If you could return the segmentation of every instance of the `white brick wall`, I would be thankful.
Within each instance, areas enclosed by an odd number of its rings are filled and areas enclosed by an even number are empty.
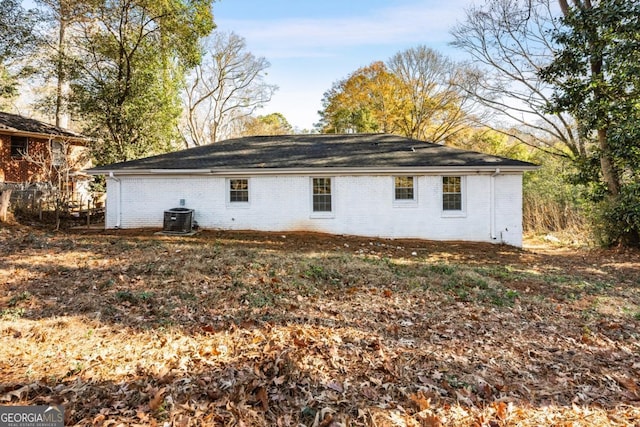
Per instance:
[[[463,177],[463,213],[448,215],[442,211],[442,176],[417,176],[414,181],[416,199],[415,203],[399,203],[394,200],[394,181],[392,176],[332,176],[333,212],[329,215],[315,215],[312,211],[311,178],[307,176],[249,176],[249,204],[233,204],[228,202],[228,178],[209,176],[150,176],[143,177],[125,176],[107,179],[107,228],[163,227],[164,210],[179,206],[180,199],[185,199],[185,207],[194,209],[196,222],[203,228],[234,229],[248,229],[270,231],[305,230],[376,237],[503,242],[517,246],[522,244],[522,215],[521,174],[500,175],[496,177],[476,174]],[[492,236],[491,182],[494,178],[494,183],[494,240]]]
[[[514,174],[512,175],[500,175],[495,178],[495,211],[497,240],[518,247],[522,247],[522,174]]]

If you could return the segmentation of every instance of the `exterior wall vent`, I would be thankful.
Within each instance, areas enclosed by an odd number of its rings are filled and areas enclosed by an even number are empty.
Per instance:
[[[164,211],[164,215],[163,232],[168,233],[182,234],[191,233],[193,226],[193,222],[194,210],[186,208],[175,208]]]

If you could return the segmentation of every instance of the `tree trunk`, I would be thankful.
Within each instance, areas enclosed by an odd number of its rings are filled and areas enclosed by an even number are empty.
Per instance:
[[[8,208],[9,208],[10,198],[12,191],[11,189],[6,189],[0,192],[0,221],[5,222],[6,222],[7,218]]]
[[[600,160],[600,166],[603,179],[607,187],[608,194],[613,197],[617,196],[620,191],[620,181],[618,172],[611,157],[608,139],[608,134],[606,125],[600,125],[597,131],[597,136],[599,147],[601,151]],[[599,55],[590,57],[591,82],[600,82],[604,80],[603,71],[603,58]],[[575,7],[582,9],[592,9],[593,6],[590,0],[573,0]],[[569,6],[567,0],[558,0],[564,16],[568,15]],[[606,96],[597,85],[594,92],[595,102],[607,97]]]
[[[56,127],[62,127],[63,103],[63,86],[66,79],[65,72],[64,58],[65,52],[65,46],[66,20],[61,16],[59,24],[58,56],[57,65],[57,77],[56,97],[55,120]]]
[[[566,16],[568,13],[569,6],[567,0],[559,0],[559,3],[562,13]]]
[[[600,162],[602,175],[608,191],[609,195],[616,197],[618,195],[620,190],[620,185],[618,175],[609,153],[609,146],[607,138],[607,133],[606,129],[598,129],[597,133],[598,137],[599,146],[601,150]]]

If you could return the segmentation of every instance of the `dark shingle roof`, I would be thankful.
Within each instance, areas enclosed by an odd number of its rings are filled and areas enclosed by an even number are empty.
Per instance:
[[[40,134],[48,136],[56,136],[73,138],[78,139],[82,139],[86,138],[79,134],[66,129],[62,128],[37,120],[5,112],[0,112],[0,133],[27,133]]]
[[[196,170],[225,171],[237,169],[295,169],[352,168],[369,169],[392,168],[455,167],[512,167],[518,169],[531,169],[536,167],[530,163],[463,150],[387,134],[311,134],[307,135],[257,136],[231,139],[204,146],[197,147],[141,159],[93,168],[89,173],[128,172],[139,172],[147,170]]]

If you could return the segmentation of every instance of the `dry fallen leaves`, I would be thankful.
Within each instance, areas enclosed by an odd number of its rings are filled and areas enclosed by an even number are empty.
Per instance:
[[[65,404],[68,425],[118,426],[152,425],[341,426],[524,426],[553,425],[626,426],[640,423],[638,401],[640,370],[640,280],[640,256],[637,252],[569,250],[563,248],[527,250],[481,244],[389,241],[307,234],[231,233],[203,233],[190,239],[157,237],[146,231],[52,234],[24,226],[0,230],[0,401],[4,404]]]

